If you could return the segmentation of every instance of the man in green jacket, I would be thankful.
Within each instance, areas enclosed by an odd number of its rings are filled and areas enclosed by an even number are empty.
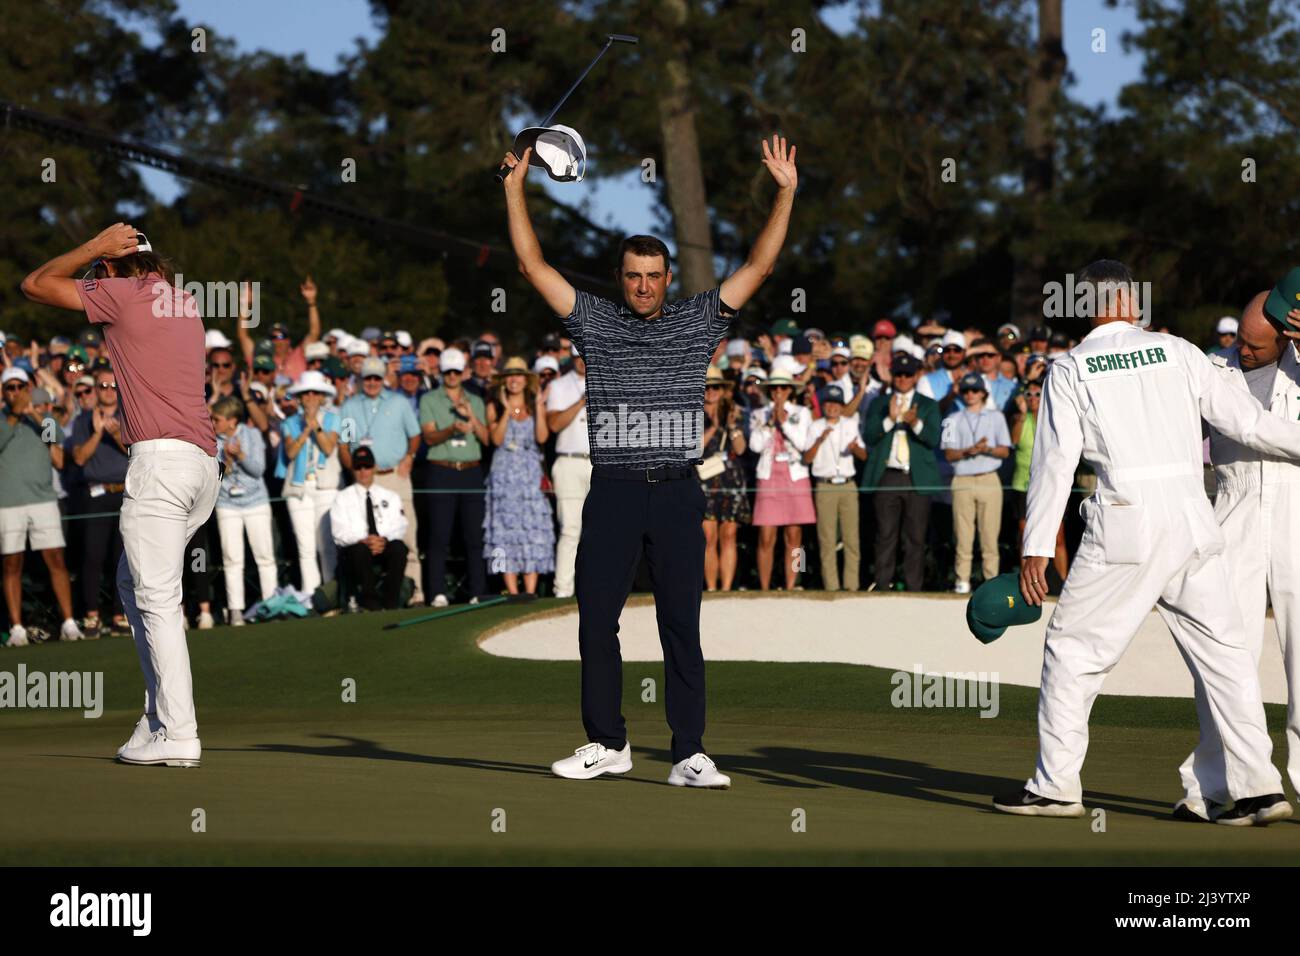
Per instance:
[[[873,492],[876,526],[875,549],[875,578],[872,590],[888,590],[893,582],[900,534],[902,539],[904,584],[908,591],[922,590],[925,544],[931,495],[942,488],[934,452],[941,440],[941,418],[937,402],[917,393],[915,388],[921,364],[912,354],[897,353],[891,361],[892,385],[872,401],[863,417],[862,434],[868,454],[861,485],[863,490]]]

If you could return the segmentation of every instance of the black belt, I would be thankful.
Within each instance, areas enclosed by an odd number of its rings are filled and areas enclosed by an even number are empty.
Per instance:
[[[593,477],[646,482],[650,483],[691,478],[698,480],[698,473],[693,465],[668,466],[650,469],[636,469],[599,465],[593,467]]]

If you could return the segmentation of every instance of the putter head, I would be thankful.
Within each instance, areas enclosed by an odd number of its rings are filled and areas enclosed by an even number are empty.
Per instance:
[[[607,39],[611,42],[616,42],[630,44],[638,44],[640,40],[636,36],[616,34],[607,35]]]
[[[581,182],[584,176],[586,160],[585,145],[579,133],[570,127],[557,124],[549,127],[530,127],[518,133],[514,140],[513,151],[516,156],[522,156],[527,148],[532,147],[533,151],[529,165],[544,169],[552,180],[559,182]]]

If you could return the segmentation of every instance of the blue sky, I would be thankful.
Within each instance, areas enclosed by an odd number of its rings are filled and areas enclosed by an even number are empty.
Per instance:
[[[358,37],[373,42],[380,36],[365,0],[179,0],[178,5],[185,18],[233,39],[242,51],[262,49],[284,55],[302,53],[310,65],[321,70],[336,70],[340,55],[354,51]],[[1088,105],[1103,103],[1113,110],[1118,91],[1141,74],[1140,58],[1123,52],[1119,38],[1125,29],[1136,30],[1137,20],[1129,6],[1111,9],[1100,0],[1064,0],[1064,31],[1068,65],[1077,82],[1069,94]],[[583,190],[582,199],[592,220],[628,234],[659,231],[649,190],[657,187],[641,183],[637,170],[617,179],[603,182],[590,180],[576,186],[546,182],[546,187],[571,204],[575,190]],[[168,174],[146,169],[142,171],[149,188],[164,201],[170,201],[182,186]],[[835,31],[849,28],[853,7],[847,4],[830,10],[824,19]],[[1106,30],[1106,53],[1092,52],[1092,31],[1097,28]]]

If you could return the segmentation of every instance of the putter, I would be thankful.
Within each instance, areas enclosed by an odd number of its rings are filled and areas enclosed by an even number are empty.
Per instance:
[[[397,629],[451,616],[457,614],[478,610],[503,603],[527,603],[536,600],[536,595],[528,594],[502,595],[481,601],[476,605],[467,605],[440,610],[429,614],[384,625],[382,629],[387,630]]]
[[[606,43],[591,62],[543,120],[535,125],[539,127],[548,127],[566,101],[613,43],[639,44],[639,38],[629,35],[609,34]],[[511,169],[503,163],[495,174],[495,182],[503,183]]]

